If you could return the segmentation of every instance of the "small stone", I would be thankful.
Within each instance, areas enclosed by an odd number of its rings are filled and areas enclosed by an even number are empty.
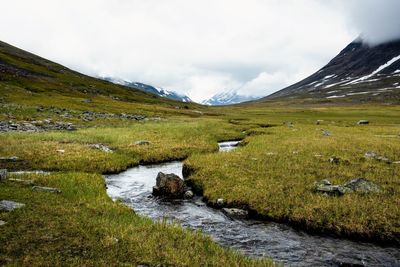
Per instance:
[[[248,215],[248,211],[240,209],[234,208],[223,208],[222,211],[225,214],[230,217],[239,218],[245,219]]]
[[[359,125],[364,125],[369,124],[369,121],[367,120],[360,120],[356,123]]]
[[[0,181],[8,179],[7,178],[7,169],[0,169]]]
[[[216,202],[217,206],[222,207],[225,203],[224,199],[220,198],[219,199],[218,198]]]
[[[336,157],[337,156],[332,156],[329,160],[330,163],[335,164],[339,164],[340,162],[340,158]]]
[[[326,130],[322,130],[322,135],[325,136],[331,136],[332,135],[331,132],[330,132]]]
[[[106,153],[113,153],[113,149],[112,151],[109,147],[102,144],[92,144],[88,146],[91,148],[96,149],[97,149],[102,151]]]
[[[25,206],[25,204],[12,201],[7,200],[3,200],[1,201],[0,202],[0,211],[7,211],[9,212],[19,208],[21,208]]]
[[[37,186],[33,186],[32,189],[34,191],[48,192],[53,193],[61,193],[61,190],[57,189],[58,188],[47,187]]]
[[[63,149],[57,149],[59,150],[55,150],[60,153],[65,153],[65,150]]]
[[[377,157],[377,153],[376,153],[373,151],[369,151],[365,153],[364,156],[364,157],[369,159],[370,158],[376,158]]]
[[[0,226],[7,224],[6,223],[5,221],[1,220],[0,221]]]
[[[194,193],[190,190],[189,190],[185,192],[184,197],[186,199],[190,199],[194,197]]]
[[[324,179],[320,182],[324,185],[331,185],[331,183],[328,179]]]
[[[141,141],[137,141],[136,140],[135,145],[150,145],[150,142],[145,140],[139,140]]]
[[[316,123],[316,125],[320,125],[323,121],[324,120],[317,120]]]

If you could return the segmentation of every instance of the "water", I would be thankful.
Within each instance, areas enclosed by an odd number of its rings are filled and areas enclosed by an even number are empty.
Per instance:
[[[156,221],[162,219],[173,220],[190,229],[202,230],[203,232],[212,236],[214,240],[224,246],[234,248],[249,256],[262,257],[268,256],[283,263],[295,266],[339,266],[343,263],[365,266],[400,266],[400,249],[391,247],[384,248],[373,244],[352,241],[323,236],[314,236],[293,229],[283,224],[250,220],[241,220],[231,219],[218,210],[207,207],[198,196],[192,200],[163,201],[157,198],[153,198],[151,194],[158,172],[174,173],[182,177],[182,162],[174,162],[135,167],[119,174],[106,176],[106,181],[108,188],[107,192],[114,199],[121,199],[128,205],[134,209],[136,213],[149,217]],[[230,151],[236,147],[237,142],[220,143],[220,151]]]

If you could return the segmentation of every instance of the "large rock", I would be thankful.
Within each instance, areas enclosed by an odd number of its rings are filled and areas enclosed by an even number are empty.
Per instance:
[[[158,196],[162,196],[170,198],[181,198],[184,196],[185,192],[185,188],[184,181],[178,176],[174,174],[165,174],[161,172],[159,172],[156,179],[156,186],[153,187],[153,195]]]
[[[7,169],[0,169],[0,181],[8,179],[7,178]]]
[[[21,208],[26,205],[25,204],[12,201],[7,200],[4,200],[0,201],[0,211],[13,211],[15,209]]]

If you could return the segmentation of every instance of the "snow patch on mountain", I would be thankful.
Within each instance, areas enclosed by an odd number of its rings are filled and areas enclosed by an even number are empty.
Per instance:
[[[236,104],[257,99],[257,97],[251,96],[247,96],[239,94],[238,92],[234,90],[230,90],[225,92],[219,93],[206,100],[203,101],[202,104],[207,105],[214,105],[212,106],[221,105],[225,105]]]
[[[180,94],[176,92],[167,90],[160,87],[153,86],[146,84],[138,82],[133,82],[121,79],[105,77],[103,79],[111,82],[117,84],[121,85],[135,89],[154,94],[159,96],[162,97],[183,102],[193,102],[188,96]]]

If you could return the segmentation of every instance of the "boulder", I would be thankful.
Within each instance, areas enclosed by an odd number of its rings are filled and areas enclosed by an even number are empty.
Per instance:
[[[248,217],[248,211],[236,208],[223,208],[222,211],[225,214],[230,217],[236,218],[240,218],[244,219]]]
[[[7,169],[0,169],[0,181],[8,179],[7,178]]]
[[[33,186],[32,189],[34,191],[48,192],[53,193],[61,193],[61,190],[60,190],[56,188],[49,187],[37,186]]]
[[[356,123],[359,125],[364,125],[369,124],[369,121],[367,120],[360,120]]]
[[[185,188],[184,181],[178,176],[174,174],[165,174],[161,172],[159,172],[156,179],[156,186],[153,187],[153,195],[158,196],[162,196],[170,198],[181,198],[184,196],[185,192]]]
[[[21,208],[26,205],[25,204],[12,201],[7,200],[4,200],[0,201],[0,211],[7,211],[9,212],[19,208]]]

